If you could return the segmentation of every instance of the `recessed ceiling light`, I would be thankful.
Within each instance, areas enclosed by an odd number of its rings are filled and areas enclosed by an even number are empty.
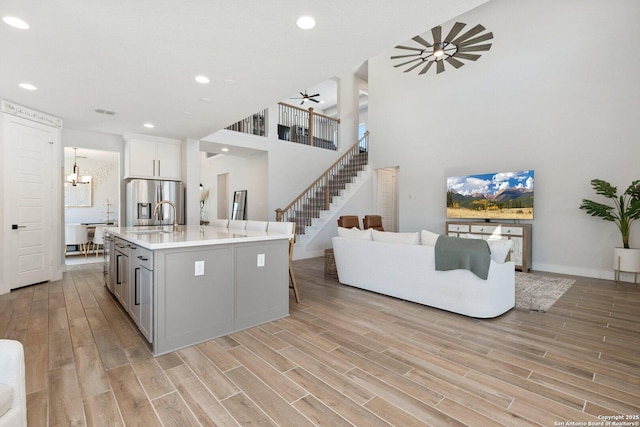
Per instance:
[[[199,75],[195,77],[195,79],[198,83],[205,84],[209,83],[210,82],[209,78],[203,75]]]
[[[302,29],[311,29],[316,26],[314,25],[316,24],[315,19],[309,16],[301,16],[296,22],[297,26]]]
[[[143,126],[146,128],[151,128],[149,129],[156,127],[151,123],[145,123]]]
[[[226,152],[230,151],[229,150],[228,148],[222,148],[221,151]]]
[[[20,83],[19,86],[20,87],[26,90],[34,91],[37,90],[37,87],[29,83]]]
[[[6,16],[2,18],[2,19],[5,23],[15,28],[22,29],[29,29],[29,25],[24,21],[16,17],[8,16]]]

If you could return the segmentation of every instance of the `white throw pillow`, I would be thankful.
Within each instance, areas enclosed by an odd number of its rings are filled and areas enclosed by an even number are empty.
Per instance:
[[[491,258],[495,261],[499,263],[503,263],[505,262],[510,250],[512,247],[512,240],[500,239],[487,240],[491,255]]]
[[[383,232],[382,232],[374,229],[372,233],[373,240],[382,242],[403,244],[416,245],[420,244],[420,235],[418,232],[410,233]]]
[[[350,229],[342,227],[338,227],[338,236],[345,238],[359,240],[372,240],[372,232],[371,234],[372,229],[363,230],[357,229],[359,228],[354,227]]]
[[[12,406],[13,402],[13,397],[14,389],[12,386],[5,384],[0,384],[0,417],[10,410]]]
[[[431,232],[427,230],[422,230],[421,233],[421,245],[430,246],[435,246],[437,240],[440,235],[436,233]]]

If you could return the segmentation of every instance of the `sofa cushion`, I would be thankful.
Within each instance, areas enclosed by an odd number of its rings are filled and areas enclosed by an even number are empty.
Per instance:
[[[491,258],[495,261],[499,263],[504,263],[506,260],[510,250],[512,247],[512,240],[502,239],[491,239],[487,241],[491,254]]]
[[[352,229],[342,227],[338,227],[338,236],[343,238],[363,240],[372,240],[372,230],[374,229],[361,230],[355,227],[351,228]]]
[[[384,232],[373,229],[372,236],[374,241],[403,244],[418,245],[420,244],[420,235],[418,232],[406,233],[388,232]]]
[[[425,246],[435,246],[437,240],[439,236],[439,234],[431,232],[427,230],[422,230],[421,233],[421,244]]]
[[[11,409],[13,402],[13,398],[14,388],[6,384],[0,384],[0,417],[2,416]]]

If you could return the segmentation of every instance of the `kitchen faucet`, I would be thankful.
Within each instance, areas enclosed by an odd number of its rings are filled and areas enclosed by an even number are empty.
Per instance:
[[[176,207],[174,203],[168,200],[162,200],[156,204],[154,208],[153,215],[151,216],[155,217],[158,211],[159,207],[163,204],[168,204],[173,208],[174,214],[173,230],[174,232],[179,231],[179,226],[177,222],[177,211]]]

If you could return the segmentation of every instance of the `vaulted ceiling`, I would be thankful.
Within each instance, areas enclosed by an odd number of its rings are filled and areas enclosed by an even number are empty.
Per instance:
[[[0,16],[17,16],[31,25],[27,30],[16,29],[0,21],[0,97],[62,118],[65,127],[117,134],[130,132],[178,138],[201,138],[242,118],[336,75],[355,70],[365,61],[408,39],[479,5],[489,0],[398,0],[391,2],[376,0],[323,1],[289,0],[266,1],[250,0],[134,0],[85,0],[3,0],[0,4]],[[318,24],[312,30],[302,30],[295,25],[301,15],[312,15]],[[26,82],[38,87],[35,91],[24,90],[17,85]],[[196,75],[206,75],[211,81],[207,84],[196,83]],[[98,114],[95,109],[113,111],[114,115]],[[154,124],[153,130],[143,127],[144,122]]]

